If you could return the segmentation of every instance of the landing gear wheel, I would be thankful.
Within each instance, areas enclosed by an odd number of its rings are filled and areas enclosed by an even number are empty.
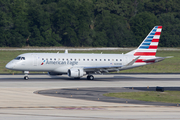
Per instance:
[[[24,79],[27,80],[30,78],[28,76],[24,76]]]
[[[94,76],[92,75],[88,75],[87,78],[89,80],[94,80]]]

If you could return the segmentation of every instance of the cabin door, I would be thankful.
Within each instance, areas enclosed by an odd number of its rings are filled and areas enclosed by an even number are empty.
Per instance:
[[[38,58],[37,60],[37,55],[33,55],[33,65],[36,66],[37,66],[37,62]]]

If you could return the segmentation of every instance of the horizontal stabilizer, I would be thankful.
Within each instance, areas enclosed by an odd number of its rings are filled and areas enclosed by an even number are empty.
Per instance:
[[[145,62],[150,62],[154,61],[155,62],[159,62],[165,59],[166,58],[172,58],[174,56],[168,56],[166,57],[157,57],[150,59],[142,60]]]

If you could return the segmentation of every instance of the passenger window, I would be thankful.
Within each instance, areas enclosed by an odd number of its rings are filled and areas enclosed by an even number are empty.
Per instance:
[[[110,61],[110,59],[107,60]]]
[[[73,60],[76,61],[76,59]]]
[[[52,60],[52,58],[49,59]]]
[[[48,58],[45,59],[48,60]]]
[[[89,59],[86,60],[89,61]]]
[[[118,61],[118,59],[115,60]]]
[[[103,60],[106,61],[106,59]]]
[[[60,61],[60,58],[57,60]]]
[[[93,59],[90,60],[93,61]]]
[[[101,62],[101,59],[100,60]]]
[[[70,59],[71,61],[73,60],[71,59]]]
[[[63,61],[65,60],[63,59],[62,59]]]
[[[85,61],[85,59],[82,60]]]
[[[44,60],[44,58],[41,59]]]
[[[97,61],[97,59],[94,60]]]
[[[67,61],[69,60],[67,59],[66,59]]]
[[[111,60],[114,61],[114,59]]]
[[[80,62],[80,59],[79,60]]]
[[[122,59],[119,60],[122,61]]]
[[[53,59],[56,61],[56,58]]]

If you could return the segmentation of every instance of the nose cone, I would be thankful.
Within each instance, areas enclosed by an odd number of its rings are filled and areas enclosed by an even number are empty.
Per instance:
[[[14,63],[10,62],[8,64],[7,63],[5,67],[8,69],[13,69],[13,64]]]

